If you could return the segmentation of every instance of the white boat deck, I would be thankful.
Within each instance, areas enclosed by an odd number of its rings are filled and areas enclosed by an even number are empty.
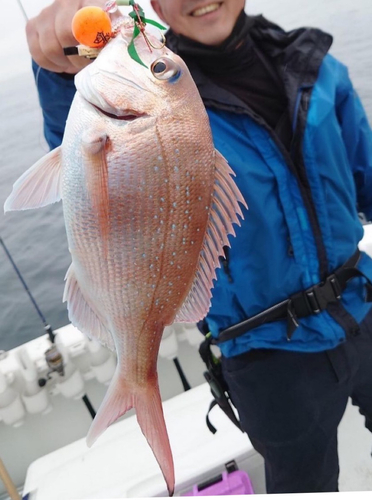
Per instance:
[[[28,470],[24,492],[34,492],[28,500],[50,500],[53,491],[53,500],[92,499],[167,496],[163,480],[156,462],[138,427],[136,420],[133,416],[112,426],[94,447],[88,450],[84,438],[35,461]],[[174,455],[176,474],[176,496],[181,495],[191,489],[193,485],[210,478],[223,471],[225,462],[235,459],[239,467],[249,473],[256,494],[265,493],[263,463],[262,459],[252,448],[246,436],[240,433],[228,420],[219,409],[212,410],[211,419],[219,431],[213,436],[204,423],[205,412],[210,395],[207,383],[164,402],[164,410]],[[340,490],[345,492],[372,491],[372,459],[370,455],[372,447],[371,435],[363,426],[363,419],[355,407],[349,405],[339,429],[340,477]]]
[[[90,499],[167,496],[166,486],[158,465],[147,443],[140,430],[135,415],[111,426],[92,448],[88,450],[84,438],[35,461],[29,468],[24,489],[24,493],[33,492],[29,500],[50,500],[53,490],[53,500]],[[217,409],[212,412],[211,418],[218,430],[214,436],[205,425],[205,417],[211,397],[208,384],[203,384],[195,388],[170,399],[164,403],[164,411],[175,463],[176,481],[176,496],[192,489],[194,484],[202,482],[222,472],[225,463],[235,460],[240,468],[248,469],[256,492],[263,492],[263,460],[253,449],[246,436],[228,421],[223,413]]]

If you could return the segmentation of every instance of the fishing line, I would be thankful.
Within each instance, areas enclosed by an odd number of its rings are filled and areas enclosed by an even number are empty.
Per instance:
[[[42,321],[45,329],[48,334],[50,340],[53,344],[55,340],[55,335],[53,332],[51,326],[47,322],[39,307],[34,298],[18,268],[13,259],[8,249],[0,235],[0,243],[20,280],[32,303],[38,315]]]
[[[47,322],[45,318],[25,281],[19,269],[13,259],[2,237],[0,235],[0,243],[6,254],[30,299],[38,315],[42,321],[45,329],[49,337],[52,347],[46,351],[45,355],[47,363],[51,370],[56,372],[63,376],[64,372],[63,363],[63,359],[57,348],[55,341],[55,335],[51,327]],[[87,395],[83,395],[82,399],[89,412],[93,419],[95,417],[96,413]],[[39,379],[39,385],[44,386],[48,379]]]

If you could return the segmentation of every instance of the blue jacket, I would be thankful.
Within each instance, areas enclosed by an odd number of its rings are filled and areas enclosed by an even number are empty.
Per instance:
[[[211,308],[206,319],[214,337],[224,329],[264,310],[295,293],[321,281],[319,260],[313,227],[295,177],[291,172],[283,155],[269,132],[249,117],[225,111],[208,109],[215,146],[228,160],[236,174],[236,180],[250,209],[244,213],[245,219],[241,227],[236,229],[236,238],[230,238],[231,245],[228,261],[229,273],[223,267],[218,271]],[[372,134],[360,102],[352,86],[345,67],[328,54],[323,61],[311,96],[302,146],[305,167],[326,253],[328,274],[341,265],[353,254],[364,233],[359,219],[358,210],[372,218]],[[345,339],[345,330],[327,311],[302,319],[290,342],[286,339],[287,323],[283,321],[267,324],[252,330],[238,338],[221,345],[222,352],[227,356],[238,354],[250,348],[266,347],[303,351],[317,351],[332,348]],[[371,306],[364,301],[365,291],[362,278],[356,278],[350,282],[342,297],[342,305],[360,323]],[[372,279],[372,260],[364,254],[359,268]]]
[[[372,134],[364,110],[348,76],[347,68],[327,53],[332,38],[318,30],[302,29],[287,33],[259,16],[252,37],[273,60],[286,85],[294,132],[293,148],[289,153],[282,147],[272,130],[238,100],[214,86],[191,61],[187,61],[208,111],[216,148],[225,156],[236,174],[236,181],[249,206],[241,227],[236,229],[236,238],[231,237],[228,259],[217,273],[211,307],[206,319],[213,336],[217,337],[220,331],[260,312],[321,280],[342,264],[354,253],[364,232],[357,213],[364,212],[368,219],[372,219]],[[289,343],[287,339],[287,324],[284,320],[265,324],[221,345],[224,356],[233,356],[253,348],[275,348],[309,352],[331,349],[344,340],[352,325],[362,320],[371,307],[365,300],[364,278],[354,278],[349,283],[336,308],[302,318]],[[40,104],[49,100],[48,94],[55,91],[58,80],[52,73],[50,82],[44,86],[39,76]],[[364,253],[358,267],[372,280],[372,260]],[[47,140],[52,148],[60,144],[50,132],[44,107]],[[67,112],[61,108],[59,117],[50,121],[60,124],[61,139]],[[74,83],[63,80],[61,84],[64,90]],[[43,79],[47,82],[49,72],[42,70]],[[170,36],[170,48],[178,51]]]

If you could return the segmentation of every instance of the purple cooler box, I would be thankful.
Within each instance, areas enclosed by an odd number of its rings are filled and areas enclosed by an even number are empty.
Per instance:
[[[250,479],[247,473],[241,470],[236,470],[231,472],[224,471],[218,476],[210,480],[198,485],[195,485],[192,490],[182,495],[183,496],[199,496],[232,495],[241,495],[254,494],[254,493]]]

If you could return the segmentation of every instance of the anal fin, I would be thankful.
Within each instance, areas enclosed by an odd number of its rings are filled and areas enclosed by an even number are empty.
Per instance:
[[[73,264],[71,264],[66,274],[66,281],[63,299],[63,302],[67,301],[68,312],[71,323],[79,329],[79,330],[90,338],[96,340],[113,351],[115,351],[115,345],[111,334],[103,322],[85,299],[75,275]]]

